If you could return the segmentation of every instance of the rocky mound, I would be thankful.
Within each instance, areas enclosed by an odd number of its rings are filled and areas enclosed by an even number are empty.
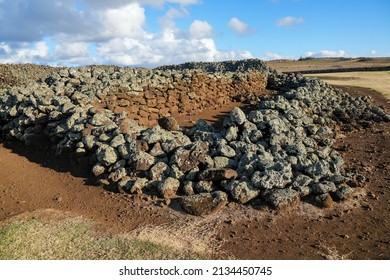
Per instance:
[[[0,93],[0,127],[3,138],[21,141],[28,145],[52,147],[58,154],[71,152],[91,163],[92,171],[102,183],[116,185],[122,191],[134,194],[158,195],[168,202],[175,197],[186,212],[196,215],[204,215],[220,209],[229,201],[247,203],[255,200],[277,208],[302,200],[310,201],[321,207],[329,207],[334,200],[343,200],[353,193],[353,188],[363,184],[365,177],[344,170],[342,157],[332,146],[335,141],[337,127],[341,125],[350,127],[367,125],[371,122],[390,121],[390,116],[379,107],[372,106],[367,98],[361,97],[355,98],[320,81],[292,74],[286,75],[275,73],[259,61],[249,61],[214,63],[193,63],[150,70],[113,67],[89,67],[60,69],[41,82],[35,82],[23,87],[14,87]],[[127,86],[122,92],[133,93],[136,99],[140,95],[146,96],[151,87],[163,93],[163,100],[169,100],[171,94],[168,82],[177,81],[176,86],[184,82],[188,85],[199,84],[193,81],[195,76],[209,77],[215,81],[225,80],[230,89],[238,88],[240,83],[233,83],[236,77],[240,77],[243,93],[253,86],[251,74],[259,78],[253,81],[258,93],[254,93],[258,102],[256,109],[246,114],[239,108],[234,108],[225,120],[223,130],[216,130],[201,119],[193,128],[181,129],[172,117],[161,118],[158,125],[148,128],[140,125],[133,116],[124,110],[120,112],[100,105],[108,96],[117,96],[120,88]],[[194,106],[190,99],[179,98],[179,107]],[[266,87],[279,93],[267,96],[260,94]],[[207,89],[214,94],[218,94],[218,86]],[[188,88],[175,88],[189,95]]]

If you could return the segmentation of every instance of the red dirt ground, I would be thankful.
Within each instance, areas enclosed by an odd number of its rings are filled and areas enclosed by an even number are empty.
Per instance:
[[[194,232],[189,238],[198,238],[212,245],[215,258],[254,259],[330,259],[334,258],[361,259],[390,259],[390,123],[381,123],[368,128],[346,133],[337,141],[336,146],[347,148],[343,153],[348,167],[357,170],[369,179],[365,187],[357,190],[356,195],[348,202],[338,203],[331,209],[319,209],[309,204],[304,203],[279,211],[261,208],[255,204],[242,206],[231,203],[221,212],[205,217],[194,217],[183,213],[173,204],[167,208],[159,198],[137,197],[113,192],[94,185],[94,179],[88,171],[88,167],[77,165],[68,157],[58,158],[46,151],[36,151],[20,145],[6,143],[0,144],[0,223],[18,215],[46,209],[64,211],[93,220],[101,228],[114,233],[124,233],[146,227],[172,228],[170,233],[176,236],[181,230]],[[232,107],[243,104],[233,103],[217,111],[205,112],[192,116],[177,116],[182,125],[190,125],[201,117],[216,124]],[[367,94],[373,97],[374,104],[383,105],[390,112],[390,102],[371,89],[343,88],[353,94]],[[209,236],[203,240],[199,236]]]

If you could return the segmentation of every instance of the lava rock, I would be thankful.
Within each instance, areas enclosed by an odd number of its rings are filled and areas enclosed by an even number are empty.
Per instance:
[[[168,200],[175,196],[180,186],[180,181],[177,179],[170,177],[169,177],[158,184],[157,189],[162,197],[167,200]]]
[[[164,129],[170,131],[176,131],[180,129],[179,125],[175,118],[171,117],[165,117],[158,120],[159,125]]]
[[[276,209],[281,209],[298,201],[300,196],[298,192],[290,188],[286,188],[284,189],[277,189],[270,192],[265,196],[265,199],[271,206],[272,207]]]
[[[227,194],[221,191],[216,191],[211,193],[204,193],[193,195],[180,197],[179,202],[184,211],[192,215],[198,216],[202,216],[209,215],[213,213],[217,212],[225,206],[228,202],[228,198]]]
[[[214,181],[231,180],[235,179],[239,176],[238,175],[237,171],[234,170],[229,168],[211,168],[199,172],[198,174],[198,178],[199,180],[210,181]]]
[[[243,181],[234,180],[227,183],[227,184],[224,189],[233,199],[235,201],[243,204],[258,196],[260,194],[260,190],[259,189],[255,189],[249,182]]]

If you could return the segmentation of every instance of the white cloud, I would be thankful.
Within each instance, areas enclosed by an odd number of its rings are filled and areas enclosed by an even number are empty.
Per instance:
[[[88,51],[89,44],[86,42],[59,42],[55,47],[55,52],[57,57],[61,59],[66,59],[76,57],[88,57],[89,54]]]
[[[190,26],[189,31],[192,38],[207,38],[211,37],[212,33],[212,27],[209,23],[205,21],[196,20],[192,22],[192,23]]]
[[[264,60],[272,60],[285,59],[285,57],[279,54],[271,52],[266,52],[265,55]]]
[[[179,9],[171,8],[166,12],[164,16],[160,17],[158,20],[160,24],[163,28],[176,29],[175,20],[175,18],[182,18],[188,16],[189,14],[188,10],[182,7],[179,11]]]
[[[243,50],[220,50],[212,37],[213,33],[213,28],[208,22],[197,19],[193,20],[189,26],[181,28],[176,27],[175,20],[180,17],[189,17],[188,6],[202,2],[199,0],[97,0],[61,0],[15,0],[0,2],[0,11],[7,17],[0,17],[0,25],[8,28],[0,28],[0,63],[22,63],[26,62],[62,65],[97,64],[138,65],[151,66],[189,61],[215,61],[219,60],[248,58],[252,57],[250,52]],[[160,29],[152,33],[147,31],[148,20],[144,8],[146,4],[156,6],[166,11],[164,16],[159,19]],[[248,26],[241,22],[245,27],[236,29],[243,34],[249,30]],[[164,5],[168,3],[169,9]],[[90,50],[93,45],[93,51]]]
[[[327,57],[344,57],[346,56],[346,52],[344,50],[334,51],[327,50],[323,50],[321,51],[316,53],[314,52],[308,51],[310,52],[305,52],[303,56],[304,57],[322,58]]]
[[[249,28],[248,24],[245,23],[240,20],[236,17],[234,17],[230,19],[230,20],[227,24],[233,31],[236,35],[242,36],[251,34],[255,32],[255,30],[250,28]]]
[[[102,25],[101,35],[105,37],[111,38],[120,37],[138,37],[142,36],[144,32],[143,30],[146,18],[145,15],[145,10],[140,5],[136,3],[132,3],[122,7],[116,8],[112,8],[105,10],[101,12],[100,21]]]
[[[303,23],[304,21],[303,17],[297,18],[289,16],[286,17],[282,18],[277,21],[276,24],[279,27],[283,27],[292,28],[298,25]]]
[[[370,55],[375,56],[377,53],[377,51],[375,50],[371,50],[370,53]]]
[[[14,46],[10,46],[9,44],[5,43],[0,43],[0,63],[23,63],[38,62],[46,59],[49,53],[48,45],[43,41],[39,42],[30,44],[26,43],[19,44]],[[4,55],[1,55],[3,51]]]

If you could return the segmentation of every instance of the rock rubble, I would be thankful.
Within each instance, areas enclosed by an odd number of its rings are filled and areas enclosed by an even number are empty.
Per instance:
[[[206,63],[193,63],[149,69],[137,69],[95,66],[78,68],[60,68],[41,81],[32,82],[25,86],[14,86],[0,92],[0,125],[1,137],[12,141],[17,140],[36,147],[51,147],[57,154],[74,153],[78,158],[89,160],[94,175],[100,180],[117,186],[121,191],[136,194],[157,195],[169,201],[177,197],[185,211],[195,215],[204,215],[218,210],[230,201],[247,204],[258,199],[277,209],[301,200],[309,200],[321,207],[330,207],[334,200],[345,200],[352,194],[355,187],[362,184],[359,176],[346,172],[342,156],[332,146],[336,138],[335,127],[341,125],[365,126],[369,122],[390,121],[390,117],[382,108],[371,105],[367,97],[355,98],[316,79],[276,73],[256,59],[236,62]],[[233,109],[223,123],[223,129],[216,130],[201,119],[190,129],[180,128],[170,114],[181,110],[188,111],[211,102],[251,92],[256,99],[256,108],[246,114],[238,107]],[[141,124],[160,119],[159,124],[148,128]],[[266,87],[279,92],[272,95],[262,95]],[[208,85],[206,91],[195,87]],[[117,106],[127,110],[116,110]]]

